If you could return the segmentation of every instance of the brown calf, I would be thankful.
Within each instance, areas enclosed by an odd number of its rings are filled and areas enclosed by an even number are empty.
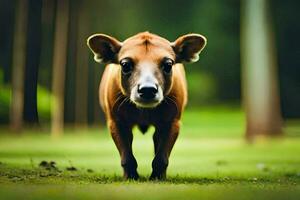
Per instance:
[[[121,158],[121,164],[124,170],[124,178],[137,179],[139,176],[137,172],[137,162],[132,152],[132,142],[133,138],[132,131],[133,126],[137,125],[144,134],[150,125],[155,126],[155,132],[153,136],[155,155],[152,165],[153,170],[150,179],[161,179],[166,177],[166,171],[170,154],[179,132],[181,114],[187,102],[187,93],[185,73],[182,62],[194,62],[198,60],[198,55],[206,44],[206,39],[202,35],[196,34],[190,34],[179,37],[175,42],[170,42],[163,38],[148,32],[143,32],[129,38],[123,42],[104,34],[95,34],[89,37],[87,42],[94,55],[95,62],[104,63],[108,63],[105,69],[100,85],[99,93],[101,106],[106,115],[107,123],[113,139],[119,151]]]

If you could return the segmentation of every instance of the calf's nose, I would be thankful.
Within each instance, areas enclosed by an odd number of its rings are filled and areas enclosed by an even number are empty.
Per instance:
[[[146,83],[148,84],[144,84],[138,85],[138,93],[140,96],[142,98],[146,100],[151,100],[151,99],[155,98],[155,97],[158,92],[158,88],[156,84],[152,84]]]

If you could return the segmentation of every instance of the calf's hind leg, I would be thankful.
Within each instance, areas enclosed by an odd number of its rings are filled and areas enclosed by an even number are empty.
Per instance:
[[[126,126],[110,121],[109,124],[110,131],[113,139],[118,150],[121,158],[121,164],[123,168],[124,174],[124,178],[127,179],[135,179],[135,180],[139,178],[139,176],[137,172],[137,162],[133,154],[132,149],[132,144],[133,136],[131,127]]]
[[[157,126],[154,134],[153,137],[155,152],[155,156],[152,162],[152,173],[150,177],[151,180],[156,179],[162,179],[166,178],[166,172],[169,161],[169,156],[178,136],[180,125],[178,119],[169,125],[165,125]]]

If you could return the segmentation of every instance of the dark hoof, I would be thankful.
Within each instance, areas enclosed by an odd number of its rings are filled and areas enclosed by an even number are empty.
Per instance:
[[[138,180],[139,178],[139,176],[137,172],[134,172],[130,173],[124,173],[124,178],[127,180]]]
[[[158,173],[152,172],[152,173],[149,179],[154,181],[155,180],[165,180],[166,178],[166,173]]]
[[[130,156],[132,157],[128,156],[123,159],[122,160],[121,164],[123,168],[124,176],[125,179],[128,180],[126,179],[136,180],[140,177],[139,176],[137,172],[137,163],[134,157],[133,156],[133,155]]]

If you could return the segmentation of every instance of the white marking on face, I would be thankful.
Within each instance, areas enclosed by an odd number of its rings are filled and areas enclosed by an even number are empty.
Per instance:
[[[139,76],[140,76],[137,81],[135,86],[131,89],[130,100],[135,103],[138,107],[147,108],[153,108],[160,104],[163,99],[163,91],[157,79],[154,74],[155,73],[153,69],[152,63],[141,63],[140,65],[141,67]],[[148,101],[142,98],[138,91],[139,89],[145,87],[153,87],[157,89],[157,93],[156,93],[154,98]]]
[[[154,73],[151,67],[151,66],[148,65],[150,64],[144,63],[142,68],[140,72],[140,77],[138,81],[138,84],[142,85],[145,84],[158,84],[158,82],[154,75]]]

